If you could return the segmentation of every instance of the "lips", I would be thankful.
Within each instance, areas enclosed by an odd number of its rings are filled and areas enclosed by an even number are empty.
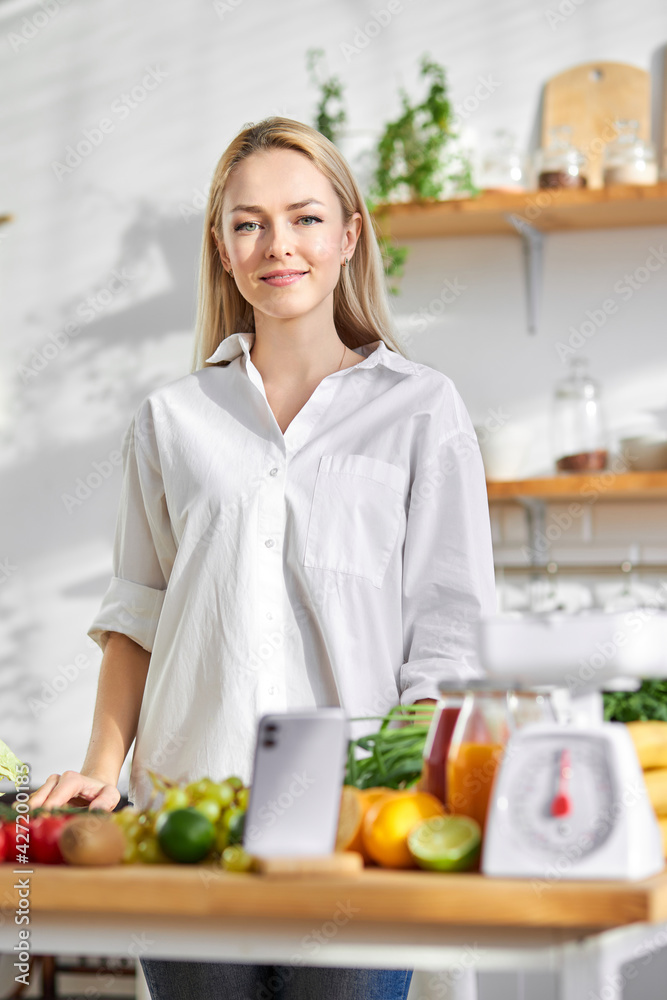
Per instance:
[[[275,271],[261,277],[261,280],[268,284],[279,287],[295,283],[303,277],[308,272],[302,272],[294,270],[282,270],[280,271]]]

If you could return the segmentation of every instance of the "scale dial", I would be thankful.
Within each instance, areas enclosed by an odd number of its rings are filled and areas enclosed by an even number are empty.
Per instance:
[[[573,849],[578,857],[583,857],[600,847],[608,838],[614,826],[616,793],[605,742],[590,733],[575,734],[568,732],[560,735],[541,735],[526,739],[519,754],[511,763],[503,793],[498,802],[499,809],[505,813],[511,836],[516,836],[526,849],[546,855],[562,856],[565,850]]]

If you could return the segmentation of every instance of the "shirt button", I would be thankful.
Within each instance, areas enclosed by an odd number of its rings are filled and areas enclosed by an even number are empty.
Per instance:
[[[266,619],[271,620],[273,620],[273,615],[271,612],[267,612],[266,615]]]
[[[272,685],[268,689],[268,694],[272,696],[276,694],[276,687]]]
[[[265,546],[268,547],[272,547],[275,543],[273,539],[267,539],[265,542]]]
[[[278,471],[279,471],[277,467],[275,467],[271,469],[269,473],[272,477],[273,476],[277,475]]]

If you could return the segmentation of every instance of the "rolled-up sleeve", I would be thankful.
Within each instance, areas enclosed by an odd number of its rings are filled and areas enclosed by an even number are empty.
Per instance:
[[[176,548],[170,521],[154,436],[154,425],[149,411],[142,407],[134,415],[122,441],[123,478],[113,546],[112,577],[97,613],[87,633],[104,650],[110,631],[124,633],[148,651],[152,649]]]
[[[484,471],[477,439],[462,402],[458,399],[459,410],[464,414],[458,429],[447,436],[425,456],[416,472],[410,496],[403,556],[403,616],[404,662],[400,670],[400,702],[410,705],[421,698],[438,698],[438,681],[443,680],[466,680],[482,674],[476,655],[475,626],[480,617],[496,612],[496,597],[490,523]]]

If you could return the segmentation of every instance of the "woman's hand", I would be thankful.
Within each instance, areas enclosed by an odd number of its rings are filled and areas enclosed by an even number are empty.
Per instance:
[[[66,805],[75,806],[89,805],[89,809],[102,809],[112,812],[122,796],[115,784],[104,779],[69,770],[59,774],[51,774],[43,785],[30,795],[28,802],[30,808],[44,807],[48,809],[55,809]]]

